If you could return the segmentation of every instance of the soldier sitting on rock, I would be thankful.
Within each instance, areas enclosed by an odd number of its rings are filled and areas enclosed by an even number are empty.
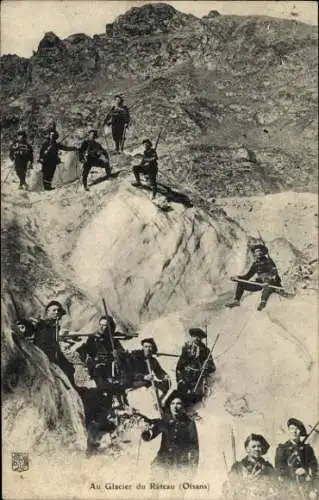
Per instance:
[[[25,130],[20,130],[17,134],[17,139],[10,147],[10,152],[9,154],[10,158],[14,163],[15,170],[17,175],[19,179],[19,189],[27,189],[26,176],[28,165],[32,168],[33,162],[33,149],[31,145],[27,141],[27,136]]]
[[[87,191],[90,189],[87,186],[87,181],[89,173],[92,167],[101,167],[105,169],[106,177],[109,177],[111,173],[109,158],[107,151],[95,140],[98,136],[97,131],[93,128],[89,133],[89,138],[83,142],[79,149],[79,158],[82,163],[83,161],[83,170],[82,177],[84,189]]]
[[[246,452],[246,456],[240,461],[233,463],[229,477],[231,489],[228,493],[227,497],[235,498],[239,500],[257,499],[278,498],[275,485],[276,477],[273,466],[267,461],[263,457],[269,449],[269,445],[264,437],[258,434],[250,434],[245,441],[244,445]]]
[[[153,356],[159,351],[153,338],[144,338],[141,342],[143,349],[136,350],[131,352],[131,363],[133,374],[133,379],[132,388],[135,389],[142,387],[151,387],[153,380],[155,385],[155,386],[161,393],[160,399],[163,400],[169,389],[170,385],[170,380],[169,376],[160,365],[156,358]]]
[[[205,393],[205,387],[207,380],[216,370],[215,363],[208,347],[203,343],[202,339],[206,338],[207,334],[200,328],[192,328],[189,330],[190,340],[183,345],[182,351],[177,363],[176,372],[177,388],[178,392],[186,403],[192,403],[199,402],[203,397]],[[209,355],[209,358],[204,369],[204,374],[202,372],[203,366]],[[201,373],[203,374],[199,384],[197,384]]]
[[[281,281],[275,264],[269,256],[267,247],[263,244],[258,244],[251,247],[252,252],[255,260],[246,274],[230,278],[234,280],[238,279],[243,280],[249,280],[254,276],[256,276],[254,281],[261,284],[261,285],[253,283],[246,283],[238,282],[236,288],[235,299],[226,306],[231,308],[240,305],[240,301],[244,291],[262,291],[260,304],[258,306],[257,310],[260,311],[264,309],[270,296],[274,290],[266,285],[269,285],[281,287]]]
[[[141,163],[138,165],[133,166],[133,171],[136,181],[132,184],[137,187],[141,187],[140,174],[146,175],[149,179],[153,194],[153,198],[155,198],[157,193],[157,184],[158,162],[158,158],[156,150],[152,147],[152,143],[149,139],[143,140],[143,145],[145,145],[145,149]]]

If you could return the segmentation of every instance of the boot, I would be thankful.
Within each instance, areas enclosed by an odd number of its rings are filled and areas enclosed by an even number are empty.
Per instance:
[[[233,300],[233,301],[227,304],[226,303],[226,307],[231,308],[240,306],[240,301],[236,299]]]
[[[265,307],[266,306],[266,302],[265,301],[261,301],[258,307],[257,308],[258,311],[262,311]]]

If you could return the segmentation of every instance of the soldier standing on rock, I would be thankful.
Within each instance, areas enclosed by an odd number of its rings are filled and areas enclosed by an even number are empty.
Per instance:
[[[74,376],[75,370],[72,364],[67,359],[61,350],[59,343],[59,335],[60,327],[59,323],[62,317],[66,312],[60,303],[60,302],[53,300],[46,305],[44,318],[39,320],[35,328],[34,341],[34,345],[41,349],[47,356],[50,362],[57,364],[64,372],[69,379],[73,386],[75,386]]]
[[[19,179],[19,189],[27,189],[26,176],[28,165],[32,168],[33,162],[33,149],[31,145],[27,141],[27,136],[25,130],[20,130],[17,134],[17,139],[10,147],[10,152],[9,154],[10,158],[14,163],[15,170],[17,175]]]
[[[112,106],[104,121],[104,125],[112,126],[112,136],[115,143],[115,151],[118,155],[124,149],[125,133],[126,130],[129,125],[130,121],[129,109],[124,103],[123,97],[119,95],[115,95],[115,102]]]
[[[83,171],[82,176],[84,189],[88,191],[89,189],[87,186],[87,181],[89,173],[92,167],[101,167],[105,169],[106,176],[109,177],[111,172],[109,158],[107,151],[95,140],[98,136],[96,129],[92,129],[89,133],[89,138],[82,143],[79,149],[79,158],[82,163],[83,161]]]
[[[198,402],[204,397],[205,393],[204,386],[208,379],[216,370],[215,363],[208,347],[203,343],[202,339],[207,338],[207,334],[200,328],[191,328],[189,331],[190,341],[186,342],[182,348],[182,351],[177,363],[176,370],[177,390],[185,402],[193,403]],[[196,394],[194,391],[201,373],[202,373],[202,382],[198,386],[196,389]],[[203,374],[203,366],[208,357],[208,360],[205,366]]]
[[[58,134],[56,130],[50,129],[49,136],[43,144],[40,150],[39,161],[42,165],[43,183],[44,190],[52,190],[52,181],[57,165],[61,163],[59,156],[59,150],[68,151],[77,151],[77,148],[72,146],[67,146],[57,142]]]
[[[307,433],[304,424],[299,420],[295,418],[290,418],[287,423],[288,431],[290,435],[290,439],[283,444],[279,444],[276,451],[275,466],[279,481],[281,482],[289,497],[293,499],[298,498],[317,499],[319,491],[318,463],[312,447],[305,440]]]
[[[170,473],[174,475],[178,472],[182,472],[190,479],[196,472],[199,460],[199,451],[198,436],[195,422],[186,413],[181,398],[175,397],[170,404],[169,410],[164,414],[162,419],[156,419],[151,421],[145,425],[145,429],[142,433],[142,438],[145,442],[156,438],[160,433],[162,436],[160,448],[155,459],[152,464],[156,473],[164,473],[164,477]]]
[[[244,280],[248,280],[256,275],[256,277],[254,281],[263,285],[281,286],[281,281],[275,264],[268,254],[268,248],[263,244],[258,244],[250,247],[254,257],[254,261],[247,273],[243,275],[231,278],[234,280],[239,279]],[[240,305],[240,300],[245,290],[254,292],[262,290],[261,299],[257,309],[258,311],[262,311],[265,307],[268,300],[273,291],[273,289],[268,286],[263,286],[253,283],[251,284],[238,282],[235,294],[235,299],[226,306],[232,308]]]
[[[153,148],[152,143],[149,139],[144,139],[143,144],[145,147],[142,160],[140,164],[133,166],[133,171],[136,181],[132,186],[141,187],[142,185],[140,179],[140,174],[146,175],[149,179],[153,194],[153,198],[155,198],[157,193],[157,185],[158,163],[158,158],[157,153],[155,148]]]

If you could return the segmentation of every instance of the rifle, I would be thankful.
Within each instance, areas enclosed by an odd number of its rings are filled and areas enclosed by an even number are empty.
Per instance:
[[[315,431],[319,424],[319,419],[316,423],[311,429],[302,441],[302,444],[304,444],[308,439],[314,431]]]
[[[161,127],[161,128],[157,137],[154,148],[156,152],[158,144],[162,133],[164,129],[164,127]]]
[[[218,334],[212,347],[207,357],[204,362],[202,367],[198,378],[193,391],[195,394],[197,390],[203,376],[204,372],[205,369],[209,359],[212,355],[212,353],[218,340],[220,336],[220,334]]]
[[[231,442],[232,448],[233,458],[234,464],[237,460],[236,451],[236,445],[234,431],[232,427],[231,432]]]
[[[82,338],[87,338],[96,336],[96,332],[81,334],[83,333],[77,333],[75,332],[71,334],[59,335],[59,339],[61,340],[66,339],[71,339],[78,340]],[[125,340],[129,340],[138,336],[137,334],[132,335],[120,334],[118,335],[113,335],[113,339]]]
[[[262,288],[268,287],[275,290],[285,291],[285,289],[284,288],[280,286],[270,285],[267,283],[258,282],[246,280],[239,278],[232,278],[231,281],[240,282],[238,283],[252,284],[260,286]],[[289,292],[284,292],[287,293]]]
[[[151,380],[151,382],[155,398],[156,402],[156,406],[159,412],[161,417],[163,416],[163,410],[161,406],[160,400],[155,382],[154,380]],[[149,374],[152,375],[152,372],[150,364],[150,360],[146,358],[146,362]]]
[[[156,353],[156,356],[160,356],[173,357],[179,358],[179,355],[175,354],[163,353]]]

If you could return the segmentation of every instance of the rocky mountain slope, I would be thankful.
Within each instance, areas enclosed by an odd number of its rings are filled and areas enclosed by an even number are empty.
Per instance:
[[[46,33],[30,60],[7,54],[1,58],[1,106],[4,147],[20,124],[27,126],[36,146],[40,144],[47,121],[54,117],[65,134],[69,133],[69,140],[80,141],[90,125],[101,126],[114,92],[123,93],[132,111],[132,125],[127,138],[127,150],[133,150],[145,136],[156,137],[161,126],[166,128],[159,149],[162,172],[207,197],[258,194],[280,191],[284,189],[316,190],[317,127],[317,28],[294,21],[260,17],[217,16],[212,14],[201,19],[178,12],[173,7],[159,3],[132,9],[105,28],[105,33],[89,37],[84,34],[76,34],[61,40],[53,33]]]

